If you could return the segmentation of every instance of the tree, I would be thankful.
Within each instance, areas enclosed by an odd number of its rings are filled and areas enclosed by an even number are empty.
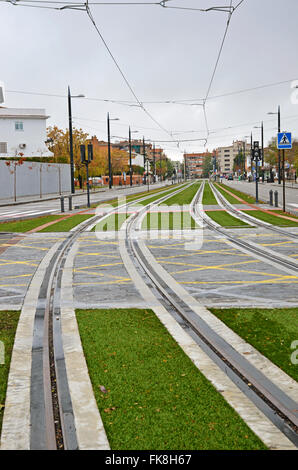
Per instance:
[[[236,171],[240,170],[243,171],[244,163],[244,159],[243,152],[241,149],[238,154],[234,159],[233,164],[233,170]]]
[[[202,167],[202,177],[205,178],[209,177],[210,171],[214,170],[213,169],[212,155],[208,155],[204,157],[204,159]]]

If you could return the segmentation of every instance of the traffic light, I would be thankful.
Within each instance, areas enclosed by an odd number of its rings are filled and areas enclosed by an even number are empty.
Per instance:
[[[80,145],[81,161],[81,163],[85,163],[86,157],[85,159],[86,155],[85,145],[81,144],[83,145]]]
[[[93,146],[92,144],[88,144],[88,162],[91,162],[93,159]]]

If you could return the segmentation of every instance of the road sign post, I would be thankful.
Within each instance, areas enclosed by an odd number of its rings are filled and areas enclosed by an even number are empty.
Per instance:
[[[282,155],[283,155],[282,163],[283,171],[283,210],[285,213],[286,209],[285,208],[286,204],[285,183],[285,150],[288,149],[292,149],[292,134],[289,132],[279,132],[277,138],[277,148],[282,150],[283,151]]]
[[[256,203],[260,202],[259,201],[258,196],[258,168],[259,162],[261,159],[262,158],[261,155],[258,141],[255,141],[253,144],[252,161],[255,161],[256,169],[255,175],[256,183]]]

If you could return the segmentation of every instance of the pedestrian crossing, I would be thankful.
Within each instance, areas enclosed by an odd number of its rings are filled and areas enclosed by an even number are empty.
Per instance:
[[[21,210],[18,208],[17,210],[1,209],[0,210],[0,221],[7,221],[15,219],[19,219],[23,217],[35,217],[39,215],[41,216],[49,214],[55,212],[55,209],[38,210],[34,209],[25,209]]]

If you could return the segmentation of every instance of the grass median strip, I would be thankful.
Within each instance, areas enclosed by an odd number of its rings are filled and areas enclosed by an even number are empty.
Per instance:
[[[0,223],[0,232],[14,232],[18,233],[21,232],[23,233],[33,229],[47,223],[55,220],[59,221],[62,216],[56,215],[50,215],[46,216],[29,219],[21,220],[22,221],[6,222]]]
[[[73,228],[89,218],[93,217],[93,215],[87,214],[77,214],[70,217],[60,221],[41,230],[38,232],[67,232],[71,230]]]
[[[297,354],[294,349],[298,350],[298,346],[291,348],[292,343],[298,339],[298,308],[276,309],[239,309],[235,308],[229,309],[213,309],[208,309],[234,331],[294,379],[298,382],[298,365],[293,362],[291,356],[294,355],[297,361]]]
[[[228,186],[227,187],[221,186],[223,188],[237,196],[246,202],[250,203],[251,204],[255,204],[256,200],[255,197],[253,197],[247,194]],[[259,203],[261,203],[264,201],[260,201],[259,199]],[[238,201],[238,204],[242,202],[240,201]]]
[[[230,449],[265,449],[266,447],[213,387],[181,349],[151,310],[128,309],[76,310],[81,339],[97,404],[103,420],[108,439],[113,450],[131,450]]]
[[[185,189],[178,194],[173,196],[161,204],[169,206],[174,205],[183,205],[190,204],[192,200],[197,192],[201,184],[202,183],[196,183]]]
[[[218,204],[213,192],[208,182],[206,182],[205,185],[202,202],[204,206],[205,205],[216,205]]]
[[[251,227],[250,225],[246,223],[241,220],[234,217],[225,211],[223,210],[221,211],[206,211],[206,215],[210,217],[213,220],[220,225],[224,227],[235,227],[233,228],[242,227],[247,227],[245,228]]]
[[[118,231],[121,227],[122,225],[125,221],[131,214],[123,213],[117,213],[117,212],[112,214],[103,220],[98,222],[96,225],[92,230],[93,231],[103,232],[112,231]]]
[[[178,211],[173,212],[151,212],[147,213],[142,223],[142,230],[187,230],[199,228],[194,220],[188,212]]]
[[[298,225],[298,219],[297,222],[279,217],[275,215],[274,216],[274,212],[270,213],[254,210],[251,210],[249,211],[242,211],[245,213],[262,221],[269,223],[273,225],[280,226],[297,227]]]
[[[219,184],[215,183],[215,186],[218,190],[227,200],[229,202],[232,204],[241,204],[241,202],[231,195],[225,191],[225,190],[222,184]]]
[[[0,311],[0,434],[1,432],[4,409],[8,377],[10,365],[12,351],[13,347],[15,334],[20,313],[19,311]]]

